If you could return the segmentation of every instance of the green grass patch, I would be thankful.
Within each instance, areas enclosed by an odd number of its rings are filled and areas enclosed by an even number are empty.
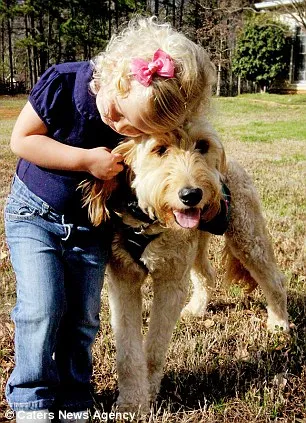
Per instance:
[[[286,165],[289,164],[295,164],[300,163],[306,161],[306,154],[300,153],[296,153],[298,154],[289,155],[285,155],[277,157],[274,159],[270,161],[270,163],[275,165],[278,166],[282,164]]]
[[[21,110],[21,109],[26,102],[27,100],[27,95],[18,95],[14,96],[2,95],[4,96],[0,96],[0,108],[3,109],[17,109]]]
[[[303,96],[297,96],[295,101],[295,96],[283,96],[271,95],[260,97],[257,95],[248,95],[231,98],[215,98],[213,101],[213,108],[212,117],[218,131],[225,140],[229,138],[244,142],[261,142],[268,143],[279,142],[279,140],[291,140],[306,141],[306,102]],[[227,123],[224,126],[224,117]],[[265,98],[266,100],[258,99]]]
[[[268,102],[272,102],[276,103],[280,105],[301,105],[306,106],[306,98],[305,94],[284,95],[282,94],[256,93],[258,94],[244,94],[237,97],[239,99],[247,100],[251,102],[257,101]]]
[[[280,140],[288,140],[292,141],[296,140],[300,141],[301,140],[306,141],[306,119],[304,122],[296,121],[294,126],[291,122],[280,121],[274,122],[267,122],[257,121],[251,122],[247,125],[241,125],[231,128],[233,133],[236,134],[239,139],[244,142],[269,142],[267,143],[277,142]]]

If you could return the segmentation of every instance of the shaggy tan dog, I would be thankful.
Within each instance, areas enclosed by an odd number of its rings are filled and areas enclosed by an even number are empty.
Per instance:
[[[241,166],[234,162],[227,163],[222,145],[217,136],[207,123],[191,122],[184,131],[178,131],[159,137],[145,137],[128,141],[117,148],[124,156],[127,167],[127,180],[118,185],[116,195],[111,196],[109,208],[115,207],[119,216],[108,270],[111,319],[116,341],[119,394],[117,403],[120,410],[147,410],[159,391],[165,357],[172,332],[186,302],[191,272],[195,290],[190,302],[185,308],[185,312],[204,314],[214,283],[214,272],[208,260],[207,253],[210,233],[225,233],[226,242],[225,253],[228,279],[243,280],[254,286],[258,283],[264,292],[268,305],[268,327],[273,330],[277,327],[288,330],[284,277],[277,267],[256,192],[251,180]],[[90,211],[93,222],[98,225],[107,213],[105,200],[114,188],[97,181],[93,186],[90,182],[85,189],[86,203],[90,205]],[[141,286],[149,273],[152,279],[154,296],[150,317],[149,330],[144,344],[142,332],[142,303]],[[226,185],[231,193],[230,213],[228,213],[229,194]],[[119,203],[112,204],[112,198],[120,199]],[[136,205],[132,198],[132,194],[136,195]]]

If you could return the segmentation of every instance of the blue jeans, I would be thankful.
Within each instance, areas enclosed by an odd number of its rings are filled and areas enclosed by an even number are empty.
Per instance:
[[[90,382],[92,371],[92,359],[91,348],[99,327],[100,298],[104,272],[111,241],[110,229],[93,228],[88,224],[82,226],[63,215],[58,214],[32,192],[15,176],[5,210],[5,221],[6,235],[17,282],[17,302],[12,312],[12,318],[15,324],[15,367],[7,383],[6,394],[8,402],[13,410],[36,410],[50,408],[56,408],[74,411],[83,410],[92,405]]]

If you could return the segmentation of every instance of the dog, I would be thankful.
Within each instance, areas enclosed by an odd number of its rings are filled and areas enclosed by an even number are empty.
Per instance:
[[[112,252],[108,266],[109,296],[112,325],[116,341],[119,394],[117,401],[118,409],[124,411],[139,410],[146,413],[159,392],[165,358],[172,333],[176,323],[182,313],[204,314],[214,286],[215,274],[207,256],[211,233],[225,235],[225,250],[224,257],[227,278],[233,281],[242,281],[253,288],[258,284],[262,288],[268,304],[268,329],[282,328],[285,332],[289,330],[283,274],[278,270],[257,194],[251,179],[240,165],[233,161],[227,161],[223,146],[216,133],[205,120],[190,121],[186,127],[160,136],[144,136],[124,142],[115,149],[124,156],[126,169],[117,182],[89,181],[83,185],[84,195],[84,204],[88,206],[91,219],[94,225],[98,225],[111,214],[114,208],[115,233],[112,245]],[[152,282],[154,295],[151,311],[149,327],[145,342],[142,333],[142,303],[141,286],[149,274]],[[191,275],[194,291],[190,301],[185,307]]]

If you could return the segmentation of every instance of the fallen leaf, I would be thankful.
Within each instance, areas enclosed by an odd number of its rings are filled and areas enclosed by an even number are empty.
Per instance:
[[[215,323],[212,319],[207,319],[203,322],[205,327],[206,328],[208,328],[206,329],[213,327]]]
[[[8,254],[6,252],[2,251],[0,253],[0,260],[2,260],[8,257]]]

